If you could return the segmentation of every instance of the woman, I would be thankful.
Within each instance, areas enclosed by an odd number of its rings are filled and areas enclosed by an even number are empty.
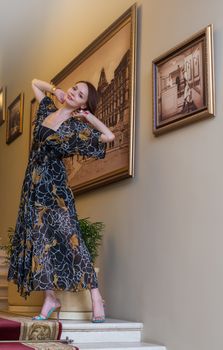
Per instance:
[[[58,319],[61,305],[53,290],[61,290],[78,291],[84,288],[89,289],[91,293],[93,318],[91,322],[104,322],[105,318],[103,301],[99,291],[97,279],[89,253],[82,239],[72,191],[68,185],[66,169],[62,159],[77,154],[88,157],[105,158],[106,144],[114,139],[114,135],[94,114],[97,102],[97,92],[91,83],[83,81],[78,82],[66,92],[46,82],[34,78],[32,85],[35,96],[39,103],[33,134],[33,142],[22,188],[20,203],[13,242],[13,247],[8,274],[8,280],[12,280],[17,284],[20,295],[26,297],[33,290],[45,290],[45,298],[40,314],[33,319],[41,320],[49,318],[53,311],[57,311]],[[45,95],[46,91],[54,94],[58,101],[62,103],[62,107],[58,109],[52,99]]]

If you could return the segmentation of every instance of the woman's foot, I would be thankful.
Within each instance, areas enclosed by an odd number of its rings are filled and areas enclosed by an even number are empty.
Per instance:
[[[44,303],[41,310],[41,315],[42,315],[46,317],[49,311],[53,308],[57,309],[62,306],[61,305],[58,299],[54,298],[53,298],[50,296],[46,296],[46,299],[45,297]]]
[[[105,322],[105,312],[104,310],[105,304],[104,300],[100,298],[101,299],[96,299],[92,301],[92,322],[95,323],[100,323]]]
[[[45,298],[44,303],[42,307],[41,312],[38,316],[37,316],[32,319],[42,320],[47,319],[50,317],[53,312],[57,310],[57,319],[59,319],[59,314],[61,306],[59,299],[57,299],[54,297],[50,295],[47,295]]]
[[[93,288],[89,291],[91,292],[92,308],[92,322],[95,323],[100,323],[105,322],[105,310],[104,312],[105,303],[101,296],[101,295],[98,288]]]

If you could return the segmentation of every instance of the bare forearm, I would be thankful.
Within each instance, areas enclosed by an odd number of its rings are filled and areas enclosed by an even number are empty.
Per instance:
[[[49,92],[53,93],[54,91],[54,85],[51,84],[47,82],[41,80],[35,79],[33,79],[32,82],[32,86],[36,99],[40,102],[45,95],[45,92]]]
[[[93,115],[93,114],[90,113],[85,117],[91,125],[102,133],[101,137],[101,141],[104,142],[110,142],[114,140],[115,136],[105,124],[101,122],[98,118]]]
[[[32,82],[32,86],[36,87],[37,88],[43,92],[53,92],[54,85],[44,81],[36,79],[33,79]]]

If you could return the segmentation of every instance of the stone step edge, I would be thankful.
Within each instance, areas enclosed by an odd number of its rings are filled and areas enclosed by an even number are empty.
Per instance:
[[[134,322],[122,320],[107,318],[106,317],[106,322],[102,323],[92,323],[91,320],[84,320],[66,319],[62,319],[60,320],[62,324],[63,330],[70,331],[82,331],[82,332],[86,330],[95,331],[110,331],[118,330],[123,331],[142,331],[143,329],[143,323],[139,322]],[[25,319],[30,320],[30,315],[26,315],[22,313],[18,314],[7,310],[5,313],[9,315],[9,316],[22,317],[24,321],[27,320]],[[2,298],[7,299],[7,296]]]
[[[74,321],[86,320],[90,321],[91,319],[91,313],[86,313],[86,315],[83,315],[83,312],[61,311],[60,314],[60,321],[69,320],[70,322]],[[40,306],[36,307],[32,307],[30,306],[26,308],[30,308],[32,309],[29,311],[23,311],[17,310],[16,311],[16,307],[9,305],[7,311],[7,313],[11,314],[12,316],[25,317],[33,317],[34,314],[39,314],[41,308]],[[54,311],[53,314],[51,316],[50,320],[55,320],[57,317],[57,315]],[[17,308],[25,308],[23,305],[23,307],[19,307],[19,305]],[[84,316],[84,320],[83,318]]]
[[[2,283],[0,280],[0,288],[8,288],[8,282],[3,281]]]
[[[74,320],[76,321],[68,320],[61,320],[62,324],[64,330],[74,330],[78,331],[91,330],[101,331],[106,330],[104,331],[108,330],[115,331],[113,330],[141,331],[143,328],[143,324],[140,322],[133,322],[114,319],[106,318],[106,322],[102,323],[93,323],[90,321],[82,321]]]
[[[1,271],[0,273],[0,277],[7,277],[8,273],[7,271]]]
[[[167,350],[165,346],[157,344],[137,342],[128,343],[124,342],[110,343],[105,342],[99,343],[79,343],[75,342],[75,344],[79,349],[80,350],[118,350],[145,350]]]

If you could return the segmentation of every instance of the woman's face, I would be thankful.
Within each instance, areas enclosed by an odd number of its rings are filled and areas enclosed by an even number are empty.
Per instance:
[[[88,88],[87,84],[80,82],[78,83],[77,83],[71,88],[69,88],[65,96],[65,101],[71,108],[72,106],[74,110],[86,108],[86,104],[88,99]]]

